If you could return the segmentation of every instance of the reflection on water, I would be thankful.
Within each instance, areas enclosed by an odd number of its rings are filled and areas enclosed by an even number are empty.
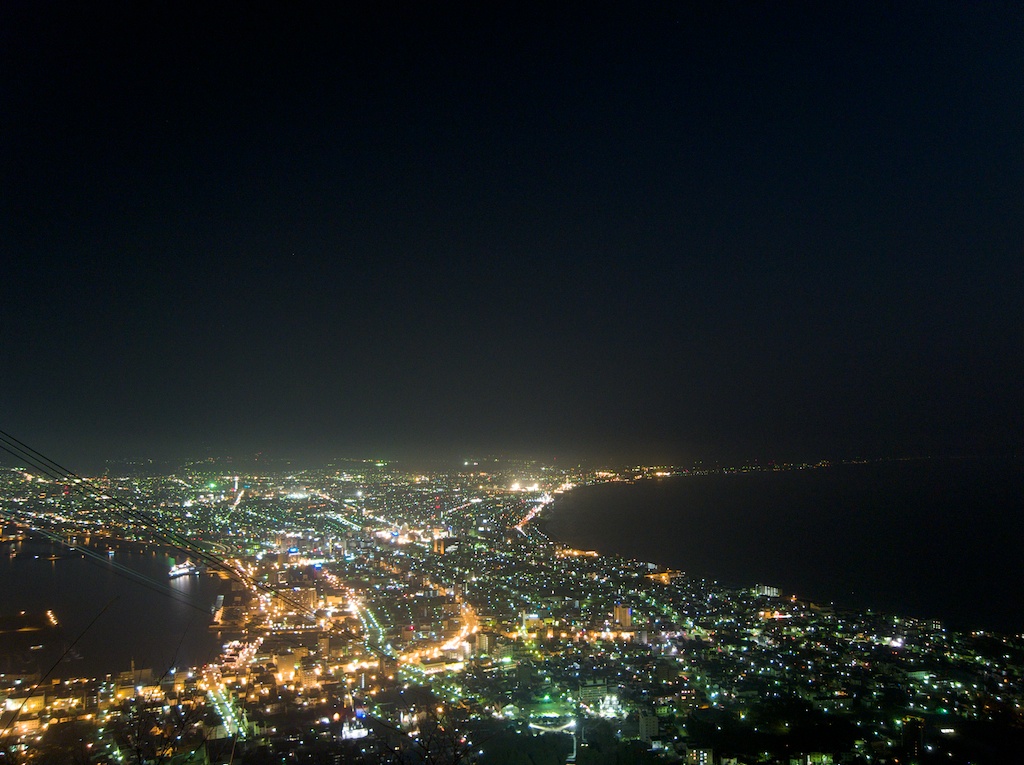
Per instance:
[[[16,665],[27,665],[44,673],[74,643],[51,676],[100,676],[136,667],[150,667],[161,674],[167,667],[200,665],[215,657],[220,642],[218,634],[209,630],[210,609],[220,589],[217,578],[192,576],[169,579],[167,573],[175,561],[170,555],[127,546],[117,549],[111,558],[103,548],[95,558],[45,542],[29,540],[5,546],[6,554],[0,557],[0,590],[4,593],[0,616],[12,618],[24,611],[27,619],[51,610],[58,622],[24,634],[30,643],[12,637],[0,627],[0,671],[18,671]]]

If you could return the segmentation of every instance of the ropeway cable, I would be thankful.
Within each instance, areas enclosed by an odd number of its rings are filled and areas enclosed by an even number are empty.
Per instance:
[[[74,647],[116,600],[117,596],[109,601],[66,649],[57,660],[37,682],[31,688],[15,712],[7,726],[0,733],[0,741],[5,737],[8,731],[14,724],[21,711],[29,699],[32,695],[59,665],[67,655]]]
[[[182,551],[193,555],[213,568],[224,572],[247,587],[277,598],[291,607],[297,613],[316,622],[315,611],[273,587],[249,577],[220,558],[200,548],[188,538],[172,530],[166,530],[159,521],[116,497],[101,491],[93,482],[71,471],[7,432],[0,430],[0,449],[26,462],[53,480],[68,480],[77,486],[84,486],[86,491],[100,506],[121,517],[143,523],[162,542]],[[354,640],[358,640],[358,636],[349,629],[343,628],[337,631]]]
[[[315,611],[296,601],[275,588],[246,576],[221,558],[197,546],[194,542],[175,531],[167,529],[157,520],[148,514],[133,507],[117,497],[104,492],[93,482],[77,474],[44,455],[5,431],[0,430],[0,449],[23,461],[53,480],[63,480],[80,487],[103,507],[121,518],[142,524],[159,540],[172,547],[194,556],[214,569],[225,572],[229,577],[237,580],[249,587],[278,598],[292,607],[296,612],[315,620]]]

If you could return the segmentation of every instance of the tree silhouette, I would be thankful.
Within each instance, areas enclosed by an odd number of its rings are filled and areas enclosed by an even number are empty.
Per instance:
[[[202,724],[209,713],[204,704],[198,703],[166,705],[162,701],[148,700],[142,697],[132,697],[122,704],[119,718],[111,725],[114,742],[128,762],[134,765],[159,765],[174,759],[179,762],[200,761],[199,750],[206,742],[207,735]]]

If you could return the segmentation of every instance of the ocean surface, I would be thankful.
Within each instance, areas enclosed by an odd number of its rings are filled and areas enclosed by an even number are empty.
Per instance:
[[[559,498],[545,514],[545,528],[553,538],[574,546],[661,564],[729,586],[775,585],[784,591],[823,602],[923,618],[936,618],[957,629],[1024,633],[1024,458],[985,458],[872,462],[802,470],[692,476],[581,487]]]
[[[28,540],[14,544],[4,542],[0,556],[0,616],[9,617],[24,609],[30,617],[52,609],[59,627],[23,635],[3,635],[0,641],[0,672],[30,668],[44,673],[56,662],[52,677],[97,676],[129,670],[133,660],[137,668],[151,668],[158,677],[171,667],[199,666],[215,658],[222,642],[217,632],[210,630],[211,609],[220,591],[220,580],[208,575],[167,578],[174,559],[164,554],[123,548],[115,551],[114,558],[98,560],[44,541]],[[73,645],[62,661],[60,654]]]

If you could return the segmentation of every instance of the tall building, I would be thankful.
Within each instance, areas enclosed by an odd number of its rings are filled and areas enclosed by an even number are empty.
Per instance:
[[[630,629],[632,626],[632,615],[630,607],[622,604],[616,604],[614,607],[614,621],[624,629]]]
[[[649,745],[652,743],[652,739],[658,735],[659,731],[659,723],[658,718],[651,710],[641,709],[638,714],[639,732],[638,734],[641,741]]]
[[[915,716],[905,716],[902,720],[902,743],[904,752],[911,762],[916,762],[923,755],[924,747],[925,719]]]
[[[478,632],[475,637],[477,653],[485,655],[489,653],[493,642],[492,636],[485,632]]]

